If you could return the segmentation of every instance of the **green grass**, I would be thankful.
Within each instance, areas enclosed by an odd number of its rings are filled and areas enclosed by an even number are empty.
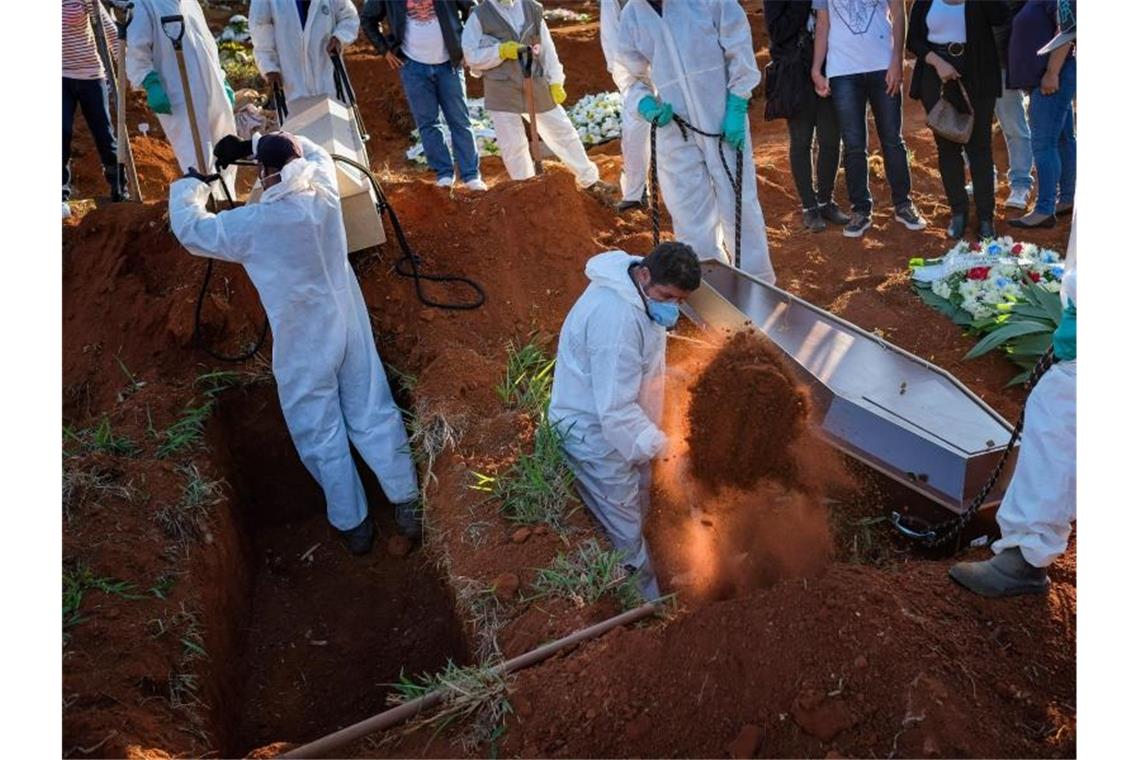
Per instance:
[[[86,430],[78,431],[66,425],[63,430],[64,438],[79,445],[79,452],[69,452],[65,450],[65,454],[88,453],[104,453],[114,456],[120,456],[133,457],[140,453],[141,449],[130,437],[117,435],[113,432],[108,415],[104,415],[97,426]]]
[[[162,441],[156,450],[156,455],[160,458],[168,458],[197,446],[201,443],[207,421],[213,409],[213,399],[200,406],[196,407],[190,406],[185,408],[177,420],[159,435]]]
[[[167,536],[183,549],[204,536],[207,522],[209,507],[217,503],[221,497],[221,481],[213,481],[205,479],[194,464],[180,466],[179,470],[186,478],[182,498],[176,503],[165,505],[155,513],[155,520]]]
[[[209,659],[204,644],[201,627],[196,613],[184,607],[172,618],[169,630],[183,629],[180,637],[181,651],[178,664],[171,672],[168,679],[169,700],[172,707],[187,709],[191,714],[195,714],[197,708],[203,704],[198,694],[200,686],[198,677],[194,672],[194,661]]]
[[[144,597],[133,593],[134,589],[132,584],[108,576],[104,577],[96,576],[85,563],[77,563],[70,568],[65,568],[62,577],[62,617],[63,637],[65,645],[70,639],[70,631],[86,619],[81,612],[82,603],[86,594],[91,591],[99,591],[105,594],[117,596],[126,599],[139,599]]]
[[[230,370],[217,370],[197,376],[194,384],[204,388],[203,392],[208,398],[212,399],[227,388],[238,386],[252,381],[253,376],[247,373]]]
[[[524,410],[537,418],[544,418],[551,397],[555,360],[547,355],[536,338],[532,338],[527,344],[518,346],[512,342],[508,347],[507,371],[503,381],[496,387],[496,391],[502,401],[510,406]]]
[[[575,479],[562,448],[563,436],[549,421],[541,419],[535,429],[533,450],[519,456],[502,475],[492,476],[474,472],[474,489],[487,493],[500,502],[500,510],[509,521],[526,525],[545,523],[559,530],[564,530],[568,517],[578,508],[573,486]]]
[[[417,699],[437,690],[444,691],[443,701],[434,711],[409,723],[406,730],[413,731],[425,727],[434,727],[437,734],[449,726],[465,722],[469,724],[461,737],[465,750],[472,751],[480,744],[492,741],[501,735],[505,719],[512,711],[508,696],[508,680],[489,665],[461,667],[450,661],[439,673],[408,678],[402,674],[398,683],[392,684],[394,692],[387,697],[390,704],[397,705]]]
[[[629,608],[640,604],[640,599],[631,577],[623,566],[620,552],[603,549],[596,539],[589,539],[579,544],[576,550],[569,554],[559,554],[549,566],[538,570],[529,599],[556,597],[568,599],[580,607],[594,603],[608,593],[616,594],[624,607]]]

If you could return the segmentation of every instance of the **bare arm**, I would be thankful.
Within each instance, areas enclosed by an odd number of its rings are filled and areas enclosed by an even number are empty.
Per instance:
[[[1047,96],[1055,94],[1059,88],[1059,75],[1073,43],[1066,43],[1049,54],[1046,70],[1042,78],[1040,86],[1042,94]]]
[[[823,64],[827,54],[828,46],[828,37],[830,25],[829,12],[824,9],[817,10],[812,69],[812,77],[815,90],[820,97],[826,97],[830,95],[830,89],[827,77],[823,76],[822,71]]]
[[[903,79],[903,58],[905,53],[906,19],[904,0],[889,0],[889,5],[892,23],[892,59],[887,71],[886,80],[886,90],[888,95],[892,96],[901,92]]]

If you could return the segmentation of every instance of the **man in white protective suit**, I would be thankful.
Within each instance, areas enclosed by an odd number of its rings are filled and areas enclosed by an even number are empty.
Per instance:
[[[352,44],[358,35],[360,25],[358,13],[351,0],[321,0],[296,2],[276,0],[250,0],[249,27],[257,67],[268,84],[283,88],[287,106],[299,98],[322,96],[337,98],[331,55],[339,55],[344,46]]]
[[[950,568],[950,577],[968,589],[983,596],[994,597],[1046,593],[1050,587],[1047,567],[1066,550],[1076,512],[1076,221],[1073,217],[1061,293],[1064,308],[1062,322],[1053,335],[1054,364],[1040,379],[1027,399],[1021,445],[1015,471],[996,515],[1002,537],[991,546],[995,556],[985,562],[961,562]]]
[[[617,250],[592,256],[584,270],[591,283],[569,312],[560,332],[549,417],[563,437],[563,445],[583,501],[602,526],[634,576],[641,595],[648,601],[661,596],[642,528],[649,506],[652,460],[678,450],[659,427],[663,405],[666,333],[677,323],[680,305],[701,283],[701,269],[695,252],[683,242],[664,242],[643,258]]]
[[[537,52],[532,73],[537,129],[542,140],[574,174],[579,187],[604,191],[608,186],[600,180],[598,167],[589,159],[576,129],[561,105],[566,99],[565,74],[547,26],[542,16],[542,7],[534,0],[485,0],[474,7],[463,29],[462,40],[465,61],[473,74],[484,78],[484,102],[493,122],[500,154],[511,179],[518,180],[534,177],[535,170],[529,147],[527,124],[523,117],[528,111],[523,88],[523,71],[519,60],[520,50],[529,47]]]
[[[748,20],[738,0],[628,0],[621,16],[617,60],[635,79],[627,101],[636,103],[641,117],[657,126],[657,166],[662,197],[672,218],[675,238],[691,245],[702,260],[718,258],[732,263],[736,224],[734,183],[722,164],[717,137],[705,137],[674,122],[674,114],[704,133],[724,136],[724,158],[735,173],[737,149],[743,151],[740,258],[742,270],[770,284],[775,282],[753,164],[747,110],[752,91],[760,82]]]
[[[273,371],[286,424],[302,461],[324,491],[329,522],[341,532],[351,553],[366,554],[372,546],[374,527],[350,448],[350,442],[377,476],[387,500],[394,505],[399,532],[414,538],[420,530],[417,477],[401,415],[393,399],[375,343],[365,302],[349,262],[334,162],[325,150],[303,137],[277,132],[242,142],[234,135],[220,141],[216,155],[221,165],[256,154],[264,193],[256,203],[214,214],[205,210],[210,188],[195,174],[172,183],[169,204],[171,229],[191,254],[242,264],[259,294],[273,332]]]
[[[617,211],[625,211],[645,205],[646,188],[649,160],[649,148],[650,124],[637,113],[637,103],[631,96],[631,86],[636,80],[617,59],[617,51],[621,12],[630,0],[600,0],[600,33],[602,50],[610,73],[622,99],[621,105],[622,123],[621,149],[623,162],[620,184],[622,199],[617,205]]]
[[[208,164],[212,160],[213,145],[223,137],[236,131],[233,109],[234,94],[220,65],[216,42],[208,27],[198,0],[135,0],[133,17],[127,31],[127,75],[131,85],[146,90],[148,107],[155,113],[184,173],[192,167],[207,175],[213,167],[199,165],[203,157]],[[203,156],[196,156],[190,121],[174,46],[170,36],[182,33],[183,53],[195,111],[194,118],[202,144]],[[237,167],[232,167],[222,174],[232,193]],[[161,17],[180,15],[184,23],[161,24]],[[224,198],[220,187],[215,190],[216,198]]]

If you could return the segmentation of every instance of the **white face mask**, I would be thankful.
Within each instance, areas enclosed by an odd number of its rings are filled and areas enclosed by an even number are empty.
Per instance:
[[[510,7],[514,5],[518,0],[496,0],[499,4],[503,6]]]

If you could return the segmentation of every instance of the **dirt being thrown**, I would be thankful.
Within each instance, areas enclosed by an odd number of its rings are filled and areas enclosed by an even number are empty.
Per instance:
[[[791,371],[777,348],[754,330],[742,330],[731,337],[701,374],[692,388],[692,401],[689,411],[689,443],[692,473],[703,484],[715,490],[725,486],[748,490],[765,477],[792,483],[795,479],[797,470],[791,447],[804,433],[809,410],[807,393],[799,388]]]

